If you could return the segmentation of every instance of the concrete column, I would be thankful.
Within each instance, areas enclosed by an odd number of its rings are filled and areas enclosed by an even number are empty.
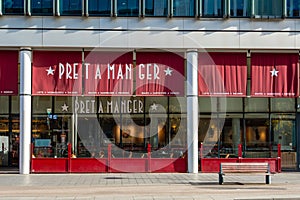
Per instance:
[[[31,70],[32,72],[31,63],[31,48],[21,48],[20,51],[20,148],[19,171],[20,174],[30,174],[30,157],[31,129]]]
[[[198,173],[198,54],[197,50],[188,50],[187,53],[187,136],[188,158],[188,173]]]
[[[238,146],[241,142],[240,137],[241,139],[240,128],[240,119],[238,118],[233,118],[232,121],[232,137],[233,149],[233,153],[236,155],[238,155]]]

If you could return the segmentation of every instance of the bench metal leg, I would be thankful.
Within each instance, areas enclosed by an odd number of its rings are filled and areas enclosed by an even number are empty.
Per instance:
[[[270,184],[271,182],[271,180],[270,175],[266,175],[266,184]]]
[[[222,185],[223,183],[223,176],[220,172],[219,174],[219,185]]]

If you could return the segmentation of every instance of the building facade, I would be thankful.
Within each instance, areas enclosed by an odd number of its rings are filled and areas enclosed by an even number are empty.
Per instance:
[[[0,139],[0,166],[18,167],[21,174],[45,172],[63,173],[68,172],[211,172],[218,171],[219,162],[269,162],[272,171],[299,170],[300,152],[299,121],[300,117],[299,82],[300,0],[124,0],[13,0],[2,0],[0,10]]]

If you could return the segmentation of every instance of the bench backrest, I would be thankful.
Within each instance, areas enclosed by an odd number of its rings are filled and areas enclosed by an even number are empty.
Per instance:
[[[269,167],[269,163],[221,163],[220,166],[220,172],[223,173],[268,173],[270,172]]]

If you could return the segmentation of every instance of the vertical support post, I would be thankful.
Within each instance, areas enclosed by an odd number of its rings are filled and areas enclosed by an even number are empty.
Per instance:
[[[151,144],[147,144],[147,152],[148,166],[148,172],[151,172]]]
[[[278,172],[281,172],[281,144],[278,144],[277,151],[278,151],[277,154],[278,154],[277,157],[278,155],[277,160],[277,164],[278,162],[277,168]]]
[[[112,155],[111,150],[111,144],[108,144],[108,145],[107,149],[108,153],[107,157],[108,155],[107,160],[108,158],[107,163],[108,172],[111,172],[111,159]]]
[[[32,53],[30,48],[21,48],[20,51],[20,112],[20,148],[19,171],[20,174],[30,174],[30,160],[31,154],[30,156],[31,130],[31,70],[32,72],[31,63],[31,57]]]
[[[71,173],[72,172],[71,169],[71,164],[72,160],[71,162],[72,152],[72,147],[71,143],[68,143],[68,172]]]
[[[242,144],[238,144],[238,157],[241,158],[242,158]]]
[[[192,49],[187,51],[187,133],[188,167],[188,173],[198,173],[198,136],[198,54],[197,50]]]

